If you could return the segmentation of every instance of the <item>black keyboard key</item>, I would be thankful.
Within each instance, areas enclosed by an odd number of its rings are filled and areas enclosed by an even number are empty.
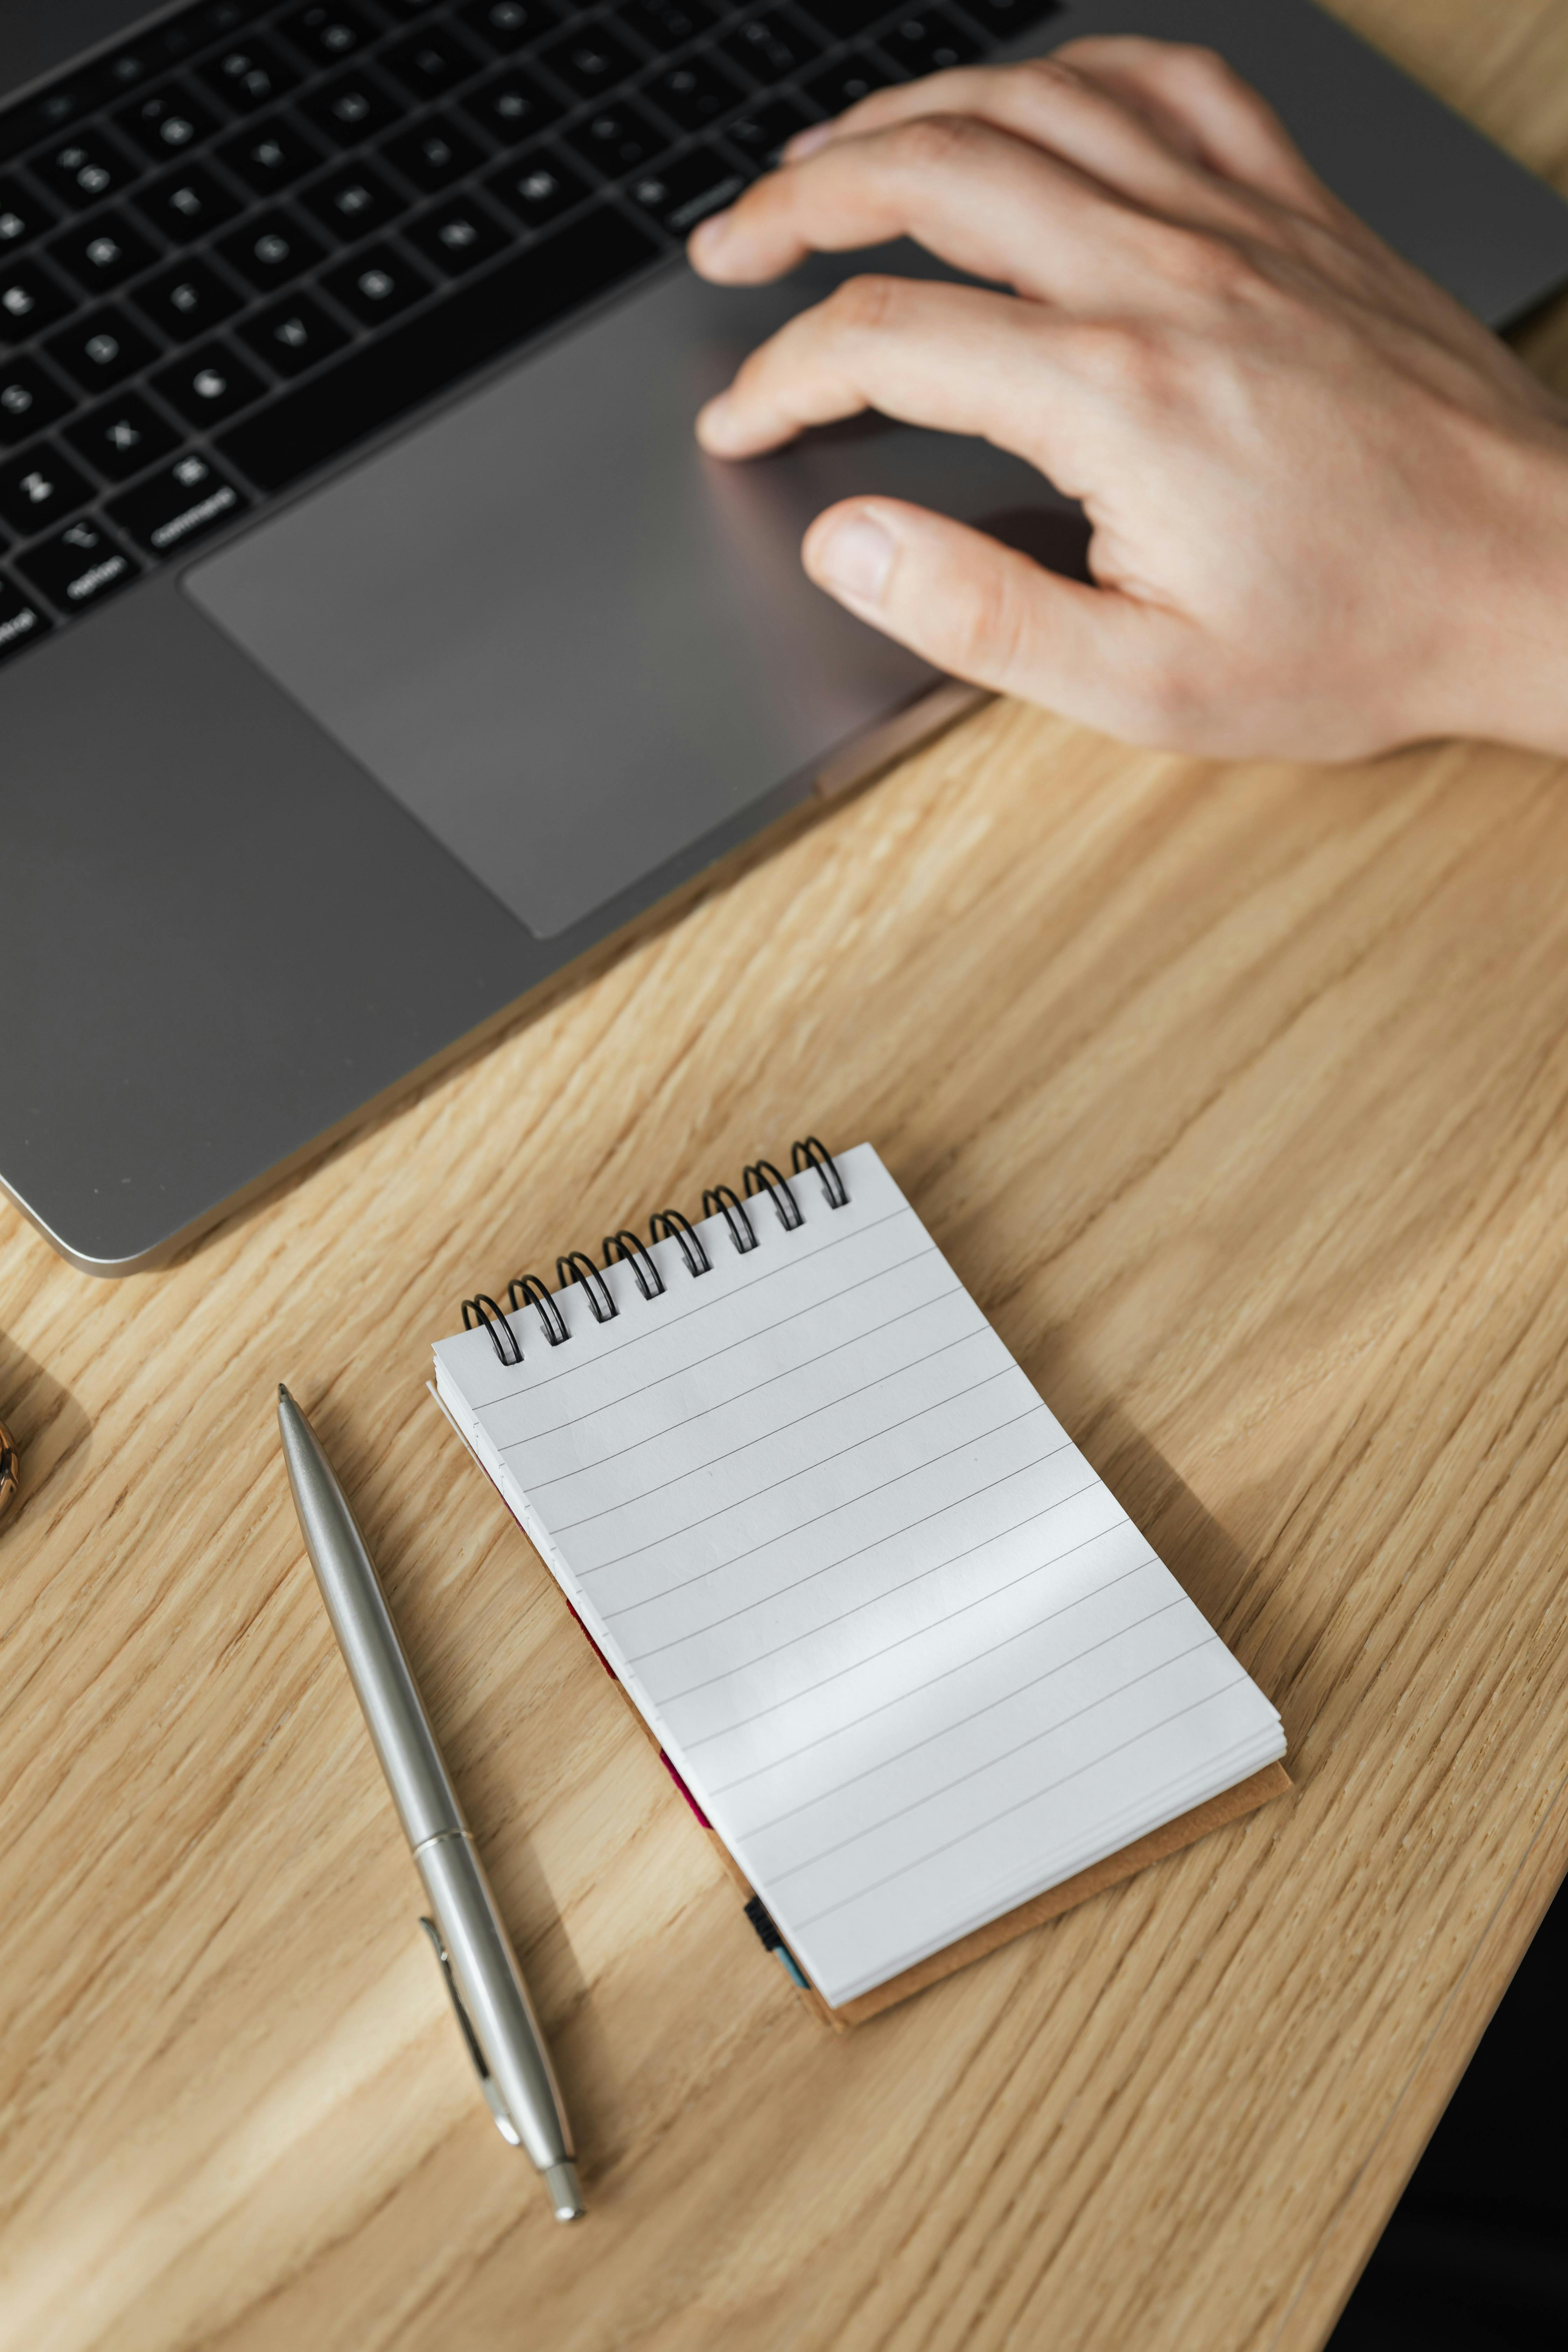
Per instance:
[[[260,376],[226,343],[216,341],[185,355],[156,374],[152,381],[158,394],[198,427],[225,419],[259,396],[266,387]]]
[[[149,364],[156,354],[157,346],[123,311],[112,306],[105,306],[79,317],[49,339],[45,348],[50,360],[91,394],[118,383]]]
[[[246,299],[228,280],[205,261],[189,259],[177,264],[141,285],[132,298],[139,310],[173,343],[179,344],[210,331],[238,310]]]
[[[204,457],[191,451],[148,481],[108,502],[108,511],[116,523],[137,543],[154,555],[165,556],[205,535],[242,512],[250,501]]]
[[[485,183],[488,191],[530,228],[543,226],[589,194],[589,182],[548,149],[539,149],[517,159],[490,176]]]
[[[0,515],[23,539],[46,530],[90,498],[91,492],[88,480],[54,445],[47,444],[0,467]]]
[[[301,102],[302,110],[313,125],[340,148],[354,147],[387,130],[402,120],[406,110],[386,87],[364,68],[357,67],[309,94]]]
[[[215,132],[218,123],[213,112],[196,100],[194,93],[177,82],[142,97],[114,118],[117,128],[155,163],[195,148]]]
[[[714,150],[699,145],[654,173],[631,180],[627,191],[634,202],[652,215],[668,232],[685,236],[701,219],[732,203],[747,185],[750,174]]]
[[[26,259],[8,263],[0,258],[0,343],[23,341],[69,315],[75,302],[57,278],[38,262]]]
[[[868,50],[852,51],[803,84],[807,96],[828,116],[837,116],[873,90],[900,79],[894,70],[879,63]]]
[[[545,0],[473,0],[458,10],[459,18],[491,49],[507,54],[539,39],[559,24],[562,11]]]
[[[648,97],[685,131],[705,129],[739,104],[743,95],[741,84],[712,58],[689,58],[658,74],[645,86]]]
[[[887,0],[796,0],[798,5],[836,40],[847,41],[854,38],[889,13]]]
[[[628,45],[601,22],[578,30],[570,30],[555,37],[539,51],[540,61],[582,98],[595,99],[618,87],[637,71],[641,60]]]
[[[201,68],[201,79],[226,108],[237,113],[250,114],[274,102],[298,85],[300,75],[286,63],[278,50],[263,40],[247,39],[220,52]]]
[[[446,277],[458,277],[503,252],[513,241],[513,236],[483,206],[466,195],[438,207],[405,231],[408,240]]]
[[[221,162],[256,192],[264,195],[287,187],[317,167],[325,152],[291,123],[279,117],[252,126],[216,150]]]
[[[385,179],[364,163],[357,163],[336,172],[302,194],[300,202],[339,243],[353,243],[388,224],[405,209],[406,200],[394,191]]]
[[[570,135],[569,144],[596,169],[611,177],[649,166],[671,143],[668,133],[658,127],[645,110],[625,100],[616,106],[586,119]]]
[[[27,355],[0,359],[0,448],[16,447],[68,413],[75,404],[75,399],[37,361]]]
[[[977,36],[960,26],[956,18],[944,9],[934,7],[912,12],[879,35],[877,45],[903,65],[911,75],[922,75],[970,63],[982,54],[984,45]]]
[[[453,290],[435,320],[412,319],[221,436],[219,446],[249,478],[269,491],[281,488],[397,419],[633,274],[658,255],[658,247],[644,230],[609,207],[601,206],[501,263],[484,278]]]
[[[765,88],[797,75],[820,58],[826,43],[804,25],[787,19],[780,10],[772,10],[745,23],[722,39],[721,46],[727,57],[741,68],[749,78]]]
[[[242,338],[259,357],[277,373],[289,378],[299,375],[343,347],[350,339],[347,331],[306,294],[299,293],[257,314],[239,330]]]
[[[1067,0],[961,0],[966,14],[973,18],[997,41],[1016,38],[1038,23],[1065,13]]]
[[[617,18],[656,54],[666,55],[699,37],[710,27],[718,12],[705,5],[705,0],[629,0],[616,11]]]
[[[467,96],[464,110],[491,137],[506,146],[532,137],[560,118],[564,110],[561,101],[544,89],[535,77],[512,68]]]
[[[0,257],[16,251],[55,225],[58,215],[39,198],[14,179],[4,178],[0,180]]]
[[[787,141],[816,118],[793,98],[782,97],[746,112],[725,127],[725,141],[758,164],[771,164]]]
[[[333,65],[349,57],[374,37],[378,28],[363,9],[351,5],[318,5],[299,8],[284,17],[278,27],[313,66]]]
[[[5,580],[0,577],[0,662],[17,653],[47,633],[53,625],[39,603]]]
[[[72,423],[65,436],[74,450],[104,478],[115,482],[128,480],[177,448],[183,437],[146,400],[133,391],[119,394]]]
[[[91,226],[68,231],[51,245],[48,256],[90,293],[110,290],[152,264],[156,257],[156,250],[145,236],[121,221],[110,217]]]
[[[217,242],[216,251],[227,264],[259,291],[266,293],[291,283],[325,256],[326,248],[314,232],[285,212],[275,210],[257,215]]]
[[[437,100],[478,71],[484,59],[454,31],[443,26],[413,36],[382,53],[377,63],[418,100]]]
[[[481,151],[470,135],[442,117],[428,120],[417,129],[388,142],[381,152],[414,186],[427,194],[438,194],[479,166],[484,158]]]
[[[236,215],[240,209],[240,201],[208,171],[197,164],[169,173],[140,189],[135,200],[138,210],[165,239],[175,244],[185,244],[210,234]]]
[[[19,559],[16,568],[61,611],[69,614],[83,610],[132,583],[140,569],[125,549],[100,526],[82,517]]]
[[[368,248],[351,262],[327,274],[321,281],[325,289],[349,313],[373,327],[404,310],[430,291],[428,279],[410,260],[385,245]]]
[[[72,208],[81,210],[120,192],[141,175],[141,168],[101,131],[95,128],[72,136],[32,160],[32,171]]]

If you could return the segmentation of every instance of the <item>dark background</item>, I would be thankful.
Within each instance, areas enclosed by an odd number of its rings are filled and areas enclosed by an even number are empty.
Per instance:
[[[1568,1891],[1564,1886],[1535,1937],[1331,2338],[1328,2352],[1563,2352],[1568,2338]]]

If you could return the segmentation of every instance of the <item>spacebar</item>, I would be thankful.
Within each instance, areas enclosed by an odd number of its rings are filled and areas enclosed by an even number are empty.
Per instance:
[[[220,450],[264,490],[284,488],[605,291],[657,256],[659,249],[633,222],[605,206],[512,258],[430,310],[361,347],[335,369],[215,437]]]

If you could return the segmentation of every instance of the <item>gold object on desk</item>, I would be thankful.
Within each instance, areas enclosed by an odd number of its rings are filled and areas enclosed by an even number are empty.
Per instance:
[[[0,1422],[0,1520],[4,1520],[7,1513],[19,1499],[21,1477],[19,1453],[5,1425]]]
[[[1316,2352],[1568,1862],[1568,762],[1470,744],[1429,746],[1344,770],[1205,762],[1128,750],[1041,713],[996,703],[542,1013],[151,1276],[93,1283],[0,1205],[5,1405],[27,1435],[34,1503],[7,1527],[1,1579],[4,1990],[20,2027],[0,2038],[0,2252],[2,2352],[369,2347],[751,2352]],[[1296,1793],[1089,1900],[842,2039],[821,2032],[758,1948],[727,1879],[510,1517],[434,1423],[421,1383],[478,1266],[516,1271],[562,1233],[611,1234],[643,1209],[649,1168],[682,1202],[805,1110],[822,1135],[871,1134],[946,1255],[1081,1447],[1286,1718]],[[305,1389],[359,1513],[534,1999],[582,2143],[591,2228],[563,2232],[498,2146],[407,1900],[407,1865],[276,1475],[278,1378]],[[1346,0],[1343,13],[1517,152],[1568,185],[1568,0]],[[1558,304],[1525,348],[1568,391],[1568,310]]]

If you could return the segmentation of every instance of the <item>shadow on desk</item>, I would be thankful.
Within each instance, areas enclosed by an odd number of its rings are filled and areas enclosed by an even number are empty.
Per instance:
[[[51,1486],[58,1494],[61,1478],[79,1471],[85,1462],[91,1433],[90,1419],[71,1392],[42,1368],[0,1328],[0,1420],[9,1427],[21,1461],[20,1499],[0,1526],[0,1540],[16,1541],[16,1533],[47,1500]]]

